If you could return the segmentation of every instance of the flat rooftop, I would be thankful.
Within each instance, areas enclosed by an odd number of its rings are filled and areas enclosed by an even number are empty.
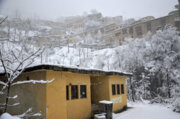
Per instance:
[[[45,64],[41,65],[38,65],[26,68],[24,71],[25,72],[29,72],[39,70],[46,70],[61,71],[66,72],[79,73],[84,74],[99,75],[122,75],[129,76],[133,75],[130,73],[122,72],[110,71],[106,71],[95,69],[89,69],[75,68],[62,66],[54,65],[50,65]]]

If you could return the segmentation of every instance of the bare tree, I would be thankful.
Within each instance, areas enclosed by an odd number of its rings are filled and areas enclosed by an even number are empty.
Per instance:
[[[5,95],[5,103],[0,105],[3,106],[4,111],[3,111],[4,113],[7,112],[8,107],[11,107],[19,105],[20,103],[18,102],[11,105],[9,103],[9,99],[15,99],[17,96],[18,95],[10,97],[10,94],[12,86],[13,86],[30,83],[37,84],[45,84],[50,83],[54,80],[47,81],[41,80],[24,80],[18,81],[16,80],[28,66],[32,65],[36,58],[40,57],[40,55],[43,51],[43,50],[39,48],[34,50],[34,47],[29,47],[23,43],[20,46],[16,44],[17,45],[15,45],[11,43],[10,44],[8,48],[7,45],[10,42],[6,42],[3,50],[1,43],[0,45],[0,69],[2,69],[4,74],[5,79],[4,79],[0,81],[0,85],[2,85],[2,89],[0,91],[0,95],[3,94]],[[18,116],[21,117],[40,116],[42,115],[39,113],[32,113],[32,108],[29,108],[26,112]],[[27,51],[28,48],[28,53]]]
[[[1,22],[0,20],[0,24],[2,24],[8,17],[7,15]]]
[[[41,49],[27,53],[24,50],[25,47],[23,46],[20,48],[13,47],[15,48],[10,47],[10,49],[6,50],[1,48],[0,51],[0,58],[1,68],[3,69],[5,78],[5,81],[1,81],[1,85],[3,85],[2,89],[2,93],[6,88],[6,97],[5,95],[6,100],[4,106],[4,112],[8,111],[7,110],[9,100],[9,96],[12,84],[13,86],[14,84],[14,82],[17,77],[23,72],[25,68],[29,66],[33,63],[35,58],[39,56],[39,54],[41,51]],[[7,46],[4,47],[7,49]],[[7,42],[5,43],[7,43],[6,45],[9,43]]]

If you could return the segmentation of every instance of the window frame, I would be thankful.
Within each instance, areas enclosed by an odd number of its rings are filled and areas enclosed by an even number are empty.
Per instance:
[[[120,95],[121,94],[120,85],[121,84],[117,84],[116,88],[117,86],[117,95]]]
[[[78,99],[78,95],[79,97],[78,92],[79,94],[78,89],[78,85],[71,85],[71,100],[73,100]],[[76,90],[75,91],[75,89],[76,89]]]
[[[147,31],[151,31],[152,30],[152,26],[151,22],[150,22],[146,23],[146,25]]]
[[[136,26],[135,30],[136,28],[136,35],[138,36],[142,36],[143,35],[142,26]]]
[[[124,84],[121,84],[121,94],[124,94]]]
[[[127,34],[127,29],[125,28],[123,28],[122,31],[123,34]]]
[[[115,35],[117,37],[119,37],[121,34],[121,32],[116,32]]]
[[[66,100],[69,100],[69,87],[70,86],[66,85]]]
[[[116,95],[116,85],[114,84],[112,84],[112,95]]]
[[[129,34],[133,35],[134,31],[133,27],[130,27],[129,30]]]
[[[87,98],[87,86],[85,85],[80,85],[80,98],[82,98],[80,99]],[[81,91],[85,90],[85,94],[81,94],[84,93]],[[83,88],[84,88],[84,89],[83,90]]]

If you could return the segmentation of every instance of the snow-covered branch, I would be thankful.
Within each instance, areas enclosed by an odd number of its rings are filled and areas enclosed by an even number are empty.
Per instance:
[[[21,103],[15,103],[11,105],[9,104],[6,106],[16,106],[20,104]],[[5,103],[1,104],[0,105],[1,106],[5,106],[7,104]]]
[[[9,97],[9,99],[15,99],[19,96],[17,95],[16,95],[12,97]]]
[[[7,15],[1,22],[0,20],[0,24],[2,24],[8,17]]]
[[[56,79],[53,79],[49,81],[39,80],[34,80],[24,81],[20,81],[13,83],[12,82],[12,86],[20,84],[25,84],[29,83],[36,84],[47,84],[52,82]]]
[[[7,84],[5,82],[1,81],[0,80],[0,85],[6,86]]]
[[[26,112],[20,115],[17,115],[17,117],[24,118],[32,117],[41,116],[41,113],[32,113],[32,108],[29,108]]]

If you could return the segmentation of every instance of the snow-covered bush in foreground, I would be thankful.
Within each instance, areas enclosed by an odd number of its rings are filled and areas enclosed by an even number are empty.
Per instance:
[[[180,112],[180,97],[176,99],[173,104],[173,111]]]
[[[16,116],[12,116],[8,113],[3,113],[0,117],[0,119],[20,119],[20,118]]]

